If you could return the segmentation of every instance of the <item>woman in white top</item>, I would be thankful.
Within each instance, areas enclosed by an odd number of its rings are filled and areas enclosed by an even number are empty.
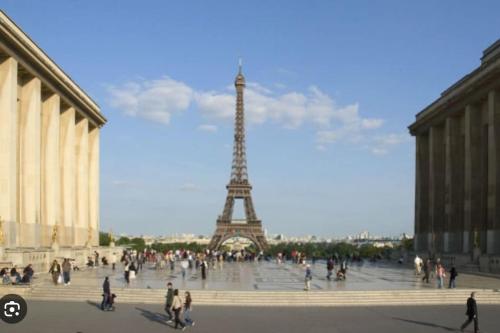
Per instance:
[[[183,305],[183,301],[179,295],[179,290],[175,288],[174,292],[174,296],[171,308],[174,312],[175,318],[175,329],[177,329],[179,325],[182,330],[185,330],[186,326],[184,322],[181,321],[180,317],[180,313],[182,309]]]

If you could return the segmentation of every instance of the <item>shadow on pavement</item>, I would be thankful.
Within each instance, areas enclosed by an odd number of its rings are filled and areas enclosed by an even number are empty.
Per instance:
[[[432,323],[419,321],[401,318],[396,317],[392,317],[392,319],[410,323],[429,327],[440,328],[447,331],[456,332],[460,332],[460,330],[456,328],[449,327],[436,324]]]
[[[96,302],[88,300],[87,299],[87,304],[92,305],[90,306],[94,306],[98,309],[101,310],[101,303]]]
[[[136,310],[140,311],[142,316],[151,321],[173,328],[175,326],[167,324],[166,322],[169,318],[165,315],[157,312],[155,313],[148,310],[136,307]]]

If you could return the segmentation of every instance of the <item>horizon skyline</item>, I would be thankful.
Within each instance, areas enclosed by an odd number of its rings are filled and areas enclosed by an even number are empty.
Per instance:
[[[230,175],[235,98],[231,84],[237,72],[239,57],[244,60],[248,168],[256,211],[264,229],[273,235],[284,229],[291,234],[347,234],[376,228],[382,234],[413,234],[415,153],[414,142],[407,129],[417,113],[436,99],[439,94],[478,65],[482,51],[498,38],[493,7],[500,9],[500,4],[492,2],[487,6],[468,4],[457,7],[450,1],[412,5],[392,1],[360,7],[320,1],[307,4],[285,2],[248,4],[224,1],[210,4],[196,2],[189,6],[152,1],[148,7],[138,8],[130,1],[124,1],[119,8],[109,3],[52,1],[44,4],[7,0],[2,9],[98,103],[109,122],[102,128],[101,165],[101,231],[120,230],[130,234],[159,232],[212,234],[223,206]]]

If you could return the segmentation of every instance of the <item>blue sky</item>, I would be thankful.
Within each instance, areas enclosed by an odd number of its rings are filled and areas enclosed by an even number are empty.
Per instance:
[[[414,199],[414,142],[406,130],[418,111],[430,103],[446,88],[478,65],[482,51],[500,36],[499,3],[495,1],[171,1],[115,1],[37,1],[3,0],[1,8],[85,90],[98,102],[109,121],[101,133],[101,226],[103,230],[139,234],[165,234],[185,232],[210,235],[223,206],[230,172],[234,99],[232,86],[240,55],[248,86],[246,92],[248,166],[256,211],[269,233],[343,235],[367,230],[373,233],[394,235],[413,231]]]

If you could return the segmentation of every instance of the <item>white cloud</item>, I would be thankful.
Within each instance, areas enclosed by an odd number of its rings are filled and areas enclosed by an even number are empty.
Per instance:
[[[384,145],[396,145],[406,142],[404,141],[409,141],[410,137],[409,134],[401,134],[390,133],[392,134],[388,134],[375,137],[375,141],[379,144]]]
[[[410,142],[410,138],[409,134],[401,133],[391,133],[389,134],[379,135],[372,138],[371,142],[371,146],[369,148],[372,154],[377,155],[385,155],[389,153],[390,149],[398,145],[405,143]]]
[[[359,103],[339,106],[333,98],[316,86],[310,86],[305,92],[293,91],[275,88],[269,88],[255,82],[248,82],[245,92],[245,112],[247,124],[274,123],[285,128],[296,129],[308,124],[316,130],[316,150],[326,150],[329,144],[340,142],[354,144],[364,143],[374,155],[386,154],[392,146],[402,143],[402,136],[394,134],[381,134],[374,136],[375,132],[383,126],[384,119],[364,117],[360,115]],[[204,118],[214,121],[230,121],[234,120],[235,106],[234,86],[229,86],[221,91],[202,91],[193,89],[184,83],[166,76],[158,80],[133,82],[109,88],[111,106],[121,110],[127,115],[140,117],[164,124],[169,124],[173,114],[183,112],[193,104]],[[215,132],[219,129],[214,124],[202,124],[196,129],[207,132]]]
[[[199,125],[197,129],[201,131],[213,133],[217,132],[218,129],[217,126],[209,124],[201,124],[203,125]]]
[[[233,95],[227,94],[219,94],[213,91],[203,92],[195,94],[195,99],[199,109],[201,113],[207,116],[215,118],[224,119],[228,120],[233,118],[234,116],[235,100]]]
[[[193,90],[185,84],[167,77],[156,80],[126,83],[121,86],[110,86],[108,89],[110,97],[109,103],[113,107],[122,111],[128,116],[139,117],[152,121],[167,125],[169,124],[172,114],[184,111],[188,108],[192,100]]]
[[[330,130],[328,131],[318,131],[317,134],[317,142],[323,144],[333,143],[337,141],[339,137],[338,133],[336,131],[332,131]],[[323,147],[325,147],[324,144]]]
[[[386,155],[388,152],[388,150],[384,148],[376,147],[372,147],[371,150],[372,154],[377,155]]]
[[[369,129],[373,129],[381,127],[383,124],[383,120],[381,119],[363,119],[361,124],[362,126],[362,128]]]

